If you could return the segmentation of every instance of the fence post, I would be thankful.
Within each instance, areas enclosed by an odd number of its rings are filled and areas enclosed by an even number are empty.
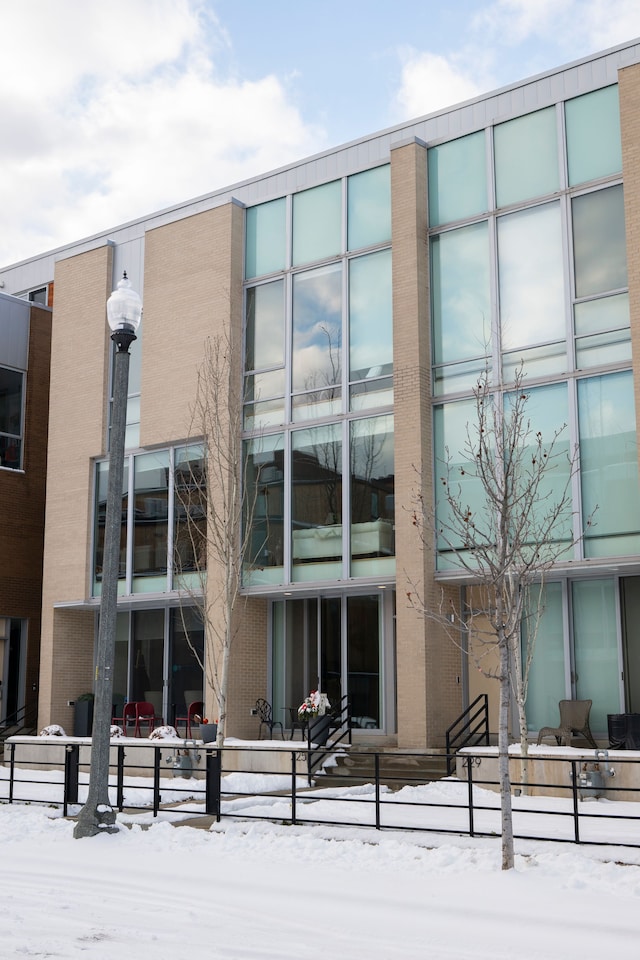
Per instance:
[[[79,744],[67,744],[65,751],[64,782],[63,807],[63,816],[67,817],[68,804],[78,804],[78,796]]]
[[[473,796],[473,779],[472,775],[473,761],[473,757],[469,756],[465,760],[467,768],[468,788],[468,801],[469,823],[469,836],[474,838],[474,819]]]
[[[157,817],[159,809],[161,797],[160,796],[160,758],[161,750],[157,747],[154,751],[153,778],[153,816]]]
[[[117,745],[117,799],[116,801],[119,812],[123,812],[124,800],[124,768],[125,750],[123,745]]]
[[[291,799],[291,819],[292,825],[296,825],[296,803],[297,799],[296,790],[296,775],[297,771],[296,752],[292,750],[291,753],[291,772],[292,776]]]
[[[380,830],[381,826],[380,809],[380,757],[377,752],[374,756],[375,786],[375,825],[377,830]]]
[[[571,760],[571,767],[572,789],[573,809],[574,831],[574,838],[576,843],[580,843],[579,828],[578,786],[577,764],[575,760]]]
[[[15,749],[16,745],[12,742],[10,745],[10,767],[9,790],[9,803],[13,803],[14,783],[15,759]]]
[[[216,815],[216,821],[220,822],[221,774],[221,749],[214,750],[206,750],[206,778],[205,811],[207,815]]]

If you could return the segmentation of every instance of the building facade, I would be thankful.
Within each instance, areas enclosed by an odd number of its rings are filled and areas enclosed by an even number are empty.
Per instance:
[[[18,299],[0,292],[0,515],[2,519],[0,526],[0,725],[32,727],[37,714],[42,588],[42,583],[51,329],[51,310],[39,298],[32,301]]]
[[[6,289],[20,296],[55,282],[40,675],[40,721],[70,725],[74,697],[90,689],[101,571],[101,525],[106,491],[111,357],[104,304],[124,269],[144,300],[144,321],[132,352],[123,512],[115,689],[118,696],[155,701],[169,720],[203,684],[195,650],[213,658],[183,579],[196,569],[192,555],[176,560],[184,540],[184,486],[201,454],[191,414],[206,340],[222,336],[232,351],[230,406],[240,405],[251,511],[232,659],[228,734],[255,735],[251,706],[265,695],[281,719],[317,684],[334,700],[348,694],[361,739],[405,748],[442,746],[446,728],[478,693],[493,688],[466,659],[464,632],[454,642],[443,628],[419,615],[408,595],[436,607],[442,595],[464,611],[470,589],[444,546],[422,547],[411,516],[417,494],[438,507],[437,482],[447,452],[462,450],[478,375],[489,368],[496,391],[508,393],[519,364],[525,369],[531,419],[546,436],[562,428],[561,444],[578,455],[566,552],[548,577],[527,706],[531,731],[556,720],[558,699],[591,697],[593,731],[606,732],[606,714],[640,709],[640,647],[635,628],[640,601],[640,501],[636,431],[640,311],[640,43],[634,42],[1,270]],[[580,535],[597,505],[596,522]]]

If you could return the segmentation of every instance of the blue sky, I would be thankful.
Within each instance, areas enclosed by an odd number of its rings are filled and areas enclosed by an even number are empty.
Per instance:
[[[321,5],[304,0],[97,0],[21,0],[3,9],[3,52],[0,64],[0,205],[4,229],[0,233],[0,265],[5,265],[345,142],[640,36],[639,0],[398,0],[325,0]]]

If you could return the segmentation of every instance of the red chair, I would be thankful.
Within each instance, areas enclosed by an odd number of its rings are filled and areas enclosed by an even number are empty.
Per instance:
[[[123,712],[121,717],[112,716],[112,724],[121,726],[126,737],[127,729],[127,721],[136,724],[135,730],[137,729],[136,716],[136,710],[137,704],[134,702],[129,702],[124,704],[122,708]]]
[[[186,716],[176,716],[175,721],[176,731],[178,728],[178,724],[182,722],[186,724],[186,734],[187,738],[191,738],[191,726],[195,716],[197,715],[202,717],[204,712],[204,703],[201,701],[194,701],[188,705]]]
[[[156,720],[162,722],[162,718],[155,715],[155,708],[152,703],[144,701],[135,702],[135,726],[134,735],[139,737],[142,735],[140,729],[140,724],[146,724],[148,728],[148,733],[152,732],[154,728]]]

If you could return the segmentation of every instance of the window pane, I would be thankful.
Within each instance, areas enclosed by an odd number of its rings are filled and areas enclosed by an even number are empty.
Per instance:
[[[590,726],[594,734],[603,733],[608,730],[607,713],[620,713],[620,689],[619,685],[620,669],[618,655],[616,602],[614,580],[608,579],[577,581],[572,584],[574,645],[575,655],[576,698],[593,700],[590,716]]]
[[[342,445],[339,424],[295,431],[292,436],[292,537],[293,581],[341,577],[342,567]]]
[[[206,467],[203,448],[200,444],[176,450],[174,474],[174,588],[204,587],[207,562],[207,500]]]
[[[490,348],[491,310],[488,224],[483,222],[435,236],[431,242],[432,302],[434,362],[441,363],[467,359],[485,355]]]
[[[168,516],[168,453],[163,451],[157,453],[143,454],[136,457],[134,462],[135,498],[133,560],[133,592],[153,592],[166,589]]]
[[[352,250],[378,243],[389,241],[391,237],[390,166],[385,165],[348,177],[348,249]]]
[[[502,346],[504,350],[565,339],[565,308],[562,237],[560,208],[558,203],[551,203],[499,218],[498,223],[498,263]]]
[[[626,287],[627,283],[626,248],[623,192],[622,184],[578,197],[572,201],[576,296],[582,297]]]
[[[351,465],[351,576],[373,576],[395,570],[391,558],[395,555],[394,536],[394,436],[392,415],[353,421],[351,425],[350,455]]]
[[[575,333],[580,336],[610,330],[629,328],[630,324],[629,313],[629,299],[628,294],[620,294],[614,296],[586,301],[575,305]]]
[[[484,130],[432,148],[428,152],[428,179],[429,221],[432,226],[449,222],[482,213],[488,210],[485,138]]]
[[[338,255],[341,251],[341,225],[342,193],[340,180],[301,192],[293,197],[293,264],[297,265]]]
[[[246,213],[246,253],[245,274],[247,279],[285,269],[286,239],[286,202],[284,198],[249,208]]]
[[[585,531],[584,551],[587,557],[626,555],[640,552],[640,500],[638,478],[637,446],[632,374],[625,372],[578,381],[578,405],[583,518],[583,526],[593,514],[593,525]]]
[[[280,280],[247,289],[246,295],[246,331],[245,370],[262,369],[283,364],[284,360],[284,325],[285,319],[284,296],[284,282]]]
[[[622,167],[618,90],[617,84],[567,101],[565,105],[569,183],[573,185],[620,172]]]
[[[498,125],[494,129],[496,192],[497,206],[502,206],[551,193],[560,189],[557,140],[556,113],[554,106]]]
[[[250,525],[250,530],[244,534],[246,548],[243,560],[243,581],[245,585],[272,583],[281,583],[283,579],[284,545],[284,440],[283,434],[274,434],[248,441],[244,444],[245,480],[247,492],[246,503],[249,513],[245,510],[243,521],[245,529]]]
[[[391,373],[393,357],[392,291],[391,270],[391,250],[386,250],[351,260],[349,268],[349,333],[350,355],[350,380],[359,380]]]
[[[99,596],[101,592],[101,587],[103,568],[104,538],[109,467],[109,461],[103,461],[96,464],[94,522],[94,583],[93,596]],[[119,577],[123,584],[126,577],[127,541],[128,483],[128,458],[125,458],[123,469],[123,489],[121,518]]]
[[[22,404],[23,376],[22,372],[0,367],[0,466],[15,469],[19,469],[21,465],[22,431]]]
[[[381,726],[382,712],[381,705],[380,648],[381,644],[380,601],[379,596],[347,596],[347,647],[348,681],[347,691],[353,725],[367,729],[375,729]],[[336,693],[342,689],[338,685]]]
[[[538,605],[538,590],[536,586],[531,587],[531,603],[532,619],[524,618],[522,626],[523,640],[523,661],[526,654],[526,642],[531,632],[537,630],[533,638],[534,652],[529,674],[526,710],[529,730],[536,730],[557,722],[559,701],[566,698],[564,643],[562,585],[558,583],[547,583],[543,589],[541,615],[537,623],[535,618]]]
[[[162,694],[164,678],[164,609],[134,611],[133,619],[132,668],[130,694],[132,700],[154,702],[157,709],[157,696]]]
[[[293,332],[292,387],[294,391],[306,391],[321,389],[340,383],[342,354],[342,265],[334,265],[294,275],[293,286]]]

